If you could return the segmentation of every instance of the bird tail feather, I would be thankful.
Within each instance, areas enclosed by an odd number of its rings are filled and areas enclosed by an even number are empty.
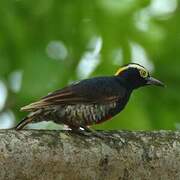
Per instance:
[[[39,110],[32,112],[21,121],[20,120],[19,124],[16,125],[14,129],[16,130],[20,130],[29,123],[30,123],[36,119],[37,119],[40,114],[41,114],[42,110],[40,108]]]
[[[31,122],[32,122],[33,118],[34,120],[33,116],[31,117],[27,117],[29,116],[25,117],[20,123],[18,123],[14,129],[16,130],[20,130],[26,125]]]

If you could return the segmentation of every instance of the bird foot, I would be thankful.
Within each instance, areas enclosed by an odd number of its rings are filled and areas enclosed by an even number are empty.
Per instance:
[[[78,135],[87,137],[90,136],[89,132],[79,129],[77,129],[71,128],[71,131],[70,132]]]
[[[102,134],[97,132],[96,130],[88,128],[89,127],[84,127],[84,126],[81,128],[85,129],[83,130],[89,133],[92,133],[90,134],[96,137],[101,139],[105,139],[105,136]]]
[[[87,127],[82,127],[84,130],[85,131],[90,133],[94,136],[103,140],[107,140],[109,138],[109,134],[99,132],[93,129],[91,129]],[[121,144],[124,145],[126,144],[125,141],[120,138],[118,138],[111,136],[111,139],[115,141],[120,141]]]
[[[72,128],[71,126],[71,133],[77,134],[81,136],[90,137],[94,136],[102,139],[104,139],[106,138],[102,135],[104,134],[101,134],[94,130],[87,127],[82,127],[82,126],[79,128]]]
[[[93,136],[103,140],[107,140],[109,136],[109,135],[99,132],[93,129],[89,129],[91,128],[80,126],[85,130],[80,129],[82,128],[78,128],[74,129],[76,128],[70,128],[72,129],[71,132],[76,134],[80,135],[80,136],[91,137]],[[125,145],[125,143],[122,139],[116,138],[112,136],[111,139],[116,141],[120,141],[122,145]]]

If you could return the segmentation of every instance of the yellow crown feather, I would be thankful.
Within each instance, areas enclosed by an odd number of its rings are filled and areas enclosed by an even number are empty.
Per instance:
[[[115,74],[115,76],[117,76],[123,71],[129,68],[128,66],[124,66],[124,67],[119,68]]]

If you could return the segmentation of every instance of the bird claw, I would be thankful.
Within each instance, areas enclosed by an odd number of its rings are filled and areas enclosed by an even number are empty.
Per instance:
[[[88,137],[89,135],[90,134],[86,131],[78,129],[72,129],[71,132],[75,134],[79,134],[77,135]]]
[[[81,127],[85,130],[83,130],[80,128],[72,128],[71,131],[73,133],[83,136],[89,137],[93,135],[93,136],[103,139],[105,139],[105,136],[102,134],[98,133],[98,132],[87,127]]]
[[[109,136],[109,135],[103,133],[103,134],[96,131],[96,130],[88,128],[89,127],[85,127],[81,126],[84,130],[80,129],[82,128],[76,129],[72,129],[72,131],[70,132],[77,134],[81,136],[90,137],[92,137],[93,136],[103,140],[107,140]],[[115,141],[120,141],[121,144],[124,145],[126,144],[124,140],[121,138],[119,138],[112,136],[110,138]]]
[[[99,133],[95,130],[91,129],[87,127],[82,127],[84,130],[85,131],[92,134],[94,136],[101,139],[105,139],[105,136],[104,135]]]

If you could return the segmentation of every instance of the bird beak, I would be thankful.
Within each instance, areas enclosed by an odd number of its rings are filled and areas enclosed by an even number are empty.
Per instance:
[[[149,85],[153,85],[158,86],[165,87],[165,84],[158,80],[152,77],[148,77],[147,79],[147,83],[145,84]]]

